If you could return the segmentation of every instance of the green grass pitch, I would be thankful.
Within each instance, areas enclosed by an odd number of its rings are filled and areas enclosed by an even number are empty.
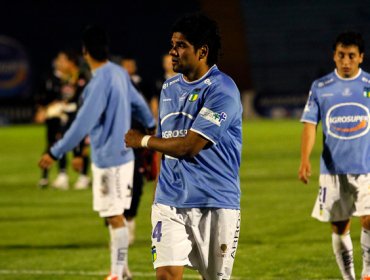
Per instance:
[[[297,120],[272,121],[268,120],[245,121],[243,132],[243,151],[241,171],[242,204],[242,219],[240,240],[233,272],[234,279],[341,279],[332,252],[329,225],[316,221],[309,216],[317,193],[317,178],[319,170],[319,156],[321,148],[321,136],[317,140],[316,146],[312,156],[313,174],[309,185],[303,185],[297,179],[300,151],[300,137],[302,126]],[[41,190],[36,187],[40,172],[37,163],[44,147],[44,128],[40,126],[11,126],[0,128],[0,280],[23,279],[31,280],[56,279],[80,280],[87,279],[103,279],[109,270],[108,233],[101,219],[91,209],[91,190],[83,191],[60,191],[51,189]],[[137,219],[137,234],[135,244],[129,249],[129,265],[136,279],[155,279],[151,261],[150,230],[150,211],[153,183],[146,183]],[[359,245],[360,228],[358,220],[354,219],[351,231],[354,245],[356,273],[359,277],[361,269],[361,253]],[[187,270],[184,279],[199,279],[194,271]],[[75,179],[75,175],[71,170],[70,175]],[[55,166],[51,178],[55,177]]]

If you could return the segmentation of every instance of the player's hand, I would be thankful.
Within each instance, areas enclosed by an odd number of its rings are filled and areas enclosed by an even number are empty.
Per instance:
[[[45,108],[41,107],[39,108],[38,108],[34,117],[34,121],[39,124],[44,123],[46,119],[46,112]]]
[[[42,159],[40,159],[38,164],[40,168],[45,169],[49,169],[52,165],[54,163],[54,159],[47,153],[46,153],[40,158]]]
[[[136,148],[141,148],[141,141],[144,135],[140,132],[136,130],[130,129],[125,136],[125,143],[127,147]]]
[[[81,156],[75,156],[72,161],[72,166],[75,171],[80,172],[82,171],[84,162],[83,161],[83,157]]]
[[[307,184],[309,182],[309,178],[311,175],[311,166],[310,162],[304,162],[302,161],[300,165],[299,171],[298,174],[299,180],[300,180],[305,184]]]

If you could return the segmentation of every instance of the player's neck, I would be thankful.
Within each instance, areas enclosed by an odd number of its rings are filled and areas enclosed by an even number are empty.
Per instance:
[[[91,70],[91,71],[95,71],[99,68],[106,64],[109,61],[107,60],[104,61],[90,60],[89,63],[88,63]]]
[[[341,79],[345,80],[349,79],[350,80],[357,78],[361,73],[361,68],[358,68],[357,71],[355,71],[349,75],[345,73],[343,73],[336,68],[335,71],[336,75]]]
[[[209,71],[210,67],[206,64],[203,64],[198,67],[194,69],[192,70],[194,71],[189,71],[189,73],[183,74],[184,79],[188,82],[192,82],[200,79],[201,78]]]

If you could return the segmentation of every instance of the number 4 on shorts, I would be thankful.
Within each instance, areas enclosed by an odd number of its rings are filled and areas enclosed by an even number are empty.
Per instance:
[[[152,238],[156,238],[158,243],[159,242],[160,242],[162,235],[162,221],[158,221],[154,229],[152,234]]]

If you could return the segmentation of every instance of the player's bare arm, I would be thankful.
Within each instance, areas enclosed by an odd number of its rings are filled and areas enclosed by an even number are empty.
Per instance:
[[[309,123],[305,123],[304,126],[302,134],[301,147],[301,161],[299,169],[299,178],[302,182],[306,184],[309,182],[309,178],[311,175],[311,169],[310,156],[315,142],[316,136],[316,124]]]
[[[169,138],[165,139],[152,136],[145,135],[135,130],[129,130],[125,137],[125,142],[127,147],[136,148],[147,147],[151,149],[165,154],[174,157],[178,158],[183,157],[193,157],[199,153],[209,142],[209,141],[200,135],[192,131],[188,131],[187,135],[184,137],[173,138]]]

